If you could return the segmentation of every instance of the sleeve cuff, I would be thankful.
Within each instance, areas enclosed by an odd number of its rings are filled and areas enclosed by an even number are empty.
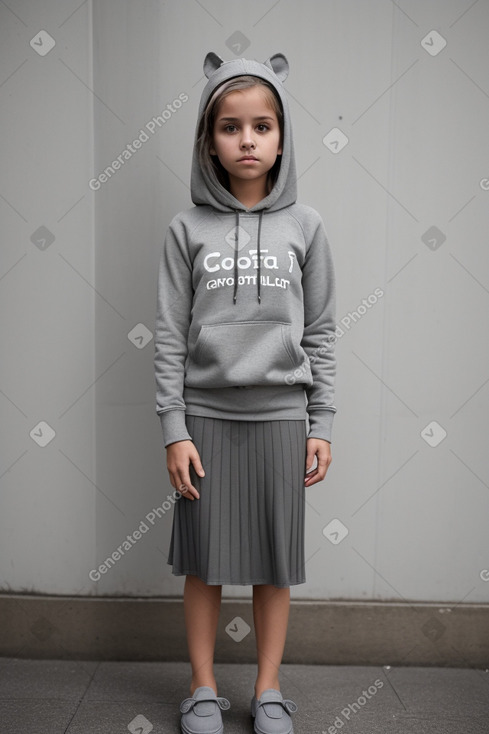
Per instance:
[[[173,410],[169,410],[159,414],[163,434],[164,446],[166,446],[177,441],[186,440],[192,440],[192,438],[188,432],[185,420],[185,411],[180,409]]]
[[[332,431],[335,411],[324,409],[323,410],[311,411],[308,416],[309,418],[309,430],[307,438],[319,438],[327,441],[331,443],[332,441]]]

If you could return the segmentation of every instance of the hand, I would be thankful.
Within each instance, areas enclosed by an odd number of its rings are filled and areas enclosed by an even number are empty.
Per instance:
[[[189,467],[191,462],[198,476],[204,476],[205,474],[197,449],[191,440],[183,440],[172,443],[167,446],[167,468],[169,472],[172,486],[186,498],[192,501],[200,498],[198,490],[191,484]]]
[[[306,469],[305,486],[310,486],[324,478],[332,460],[331,451],[331,444],[327,440],[316,438],[308,438],[307,442]],[[313,470],[308,470],[312,465],[317,454],[317,467]]]

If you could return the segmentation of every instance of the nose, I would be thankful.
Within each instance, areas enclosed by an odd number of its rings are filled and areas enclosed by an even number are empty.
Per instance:
[[[251,147],[255,147],[255,145],[252,134],[252,130],[251,126],[245,126],[243,128],[241,142],[241,148],[246,149]]]

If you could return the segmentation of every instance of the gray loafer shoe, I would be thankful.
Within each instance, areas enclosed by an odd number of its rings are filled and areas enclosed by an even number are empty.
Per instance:
[[[251,715],[254,719],[254,730],[255,734],[293,734],[293,727],[292,720],[289,714],[297,711],[297,706],[291,699],[283,699],[281,692],[272,688],[264,691],[259,699],[254,695],[251,701]]]
[[[181,721],[181,731],[185,734],[223,734],[223,726],[221,714],[221,709],[225,710],[230,708],[230,703],[228,699],[221,697],[217,697],[214,691],[211,687],[201,686],[194,691],[193,696],[183,700],[180,706],[180,710],[182,714]]]

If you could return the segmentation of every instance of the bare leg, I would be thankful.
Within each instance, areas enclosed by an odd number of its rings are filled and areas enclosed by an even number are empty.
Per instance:
[[[217,693],[217,686],[213,672],[214,653],[217,629],[220,610],[222,585],[211,586],[206,584],[196,576],[187,575],[184,590],[184,609],[188,648],[192,672],[192,679],[190,689],[191,696],[198,686],[210,686]]]
[[[278,588],[272,585],[254,585],[253,590],[253,612],[256,640],[258,669],[255,687],[255,694],[258,699],[266,688],[280,689],[279,682],[279,669],[282,659],[286,639],[290,604],[290,588]]]

